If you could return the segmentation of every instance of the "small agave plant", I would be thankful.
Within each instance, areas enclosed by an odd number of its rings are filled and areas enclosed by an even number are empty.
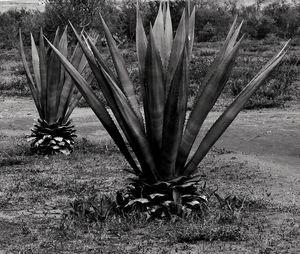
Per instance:
[[[43,33],[41,29],[38,49],[31,34],[31,43],[32,63],[33,75],[31,74],[29,66],[26,60],[21,32],[19,33],[20,39],[20,50],[23,63],[26,73],[30,90],[39,115],[39,118],[33,127],[32,132],[28,140],[32,142],[31,147],[34,152],[41,154],[54,154],[59,153],[68,154],[73,150],[74,138],[76,137],[74,127],[69,119],[71,114],[78,103],[82,96],[77,90],[71,77],[66,71],[56,55],[51,48],[45,46]],[[87,65],[87,61],[80,46],[76,45],[72,55],[70,61],[79,73],[83,73]],[[65,58],[68,55],[67,27],[60,38],[58,28],[53,43]],[[91,74],[87,82],[91,83],[93,77]]]
[[[204,121],[219,97],[230,75],[242,41],[243,37],[239,38],[239,34],[242,24],[238,25],[235,19],[222,48],[214,61],[201,85],[203,87],[197,96],[190,114],[187,113],[187,105],[189,82],[189,63],[192,56],[194,33],[195,9],[191,10],[189,1],[184,10],[175,35],[173,33],[169,4],[162,1],[154,25],[150,27],[149,37],[146,36],[139,10],[137,10],[136,42],[143,103],[142,107],[143,113],[137,100],[133,83],[130,78],[120,51],[116,46],[113,38],[104,20],[101,18],[108,45],[115,68],[115,72],[109,68],[102,55],[89,39],[84,40],[74,31],[98,83],[118,124],[119,129],[112,119],[107,109],[95,95],[87,82],[59,50],[50,44],[75,82],[77,87],[97,116],[129,163],[136,178],[131,179],[132,183],[125,191],[120,191],[117,195],[117,204],[125,211],[138,207],[150,216],[163,217],[174,213],[180,215],[187,214],[194,210],[200,210],[205,207],[209,196],[197,189],[197,184],[201,179],[197,172],[199,164],[222,134],[235,118],[248,100],[279,63],[286,53],[285,46],[274,58],[270,60],[235,99],[221,115],[206,134],[200,143],[194,143]],[[131,148],[127,147],[126,140]]]

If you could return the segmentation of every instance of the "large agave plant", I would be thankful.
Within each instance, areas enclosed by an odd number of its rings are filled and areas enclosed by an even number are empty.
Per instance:
[[[78,88],[131,166],[132,172],[137,176],[126,192],[120,192],[117,196],[118,204],[126,210],[138,205],[150,215],[163,216],[173,212],[178,214],[195,209],[201,209],[207,200],[207,196],[196,188],[196,183],[201,179],[197,174],[198,165],[218,139],[238,114],[250,97],[279,63],[285,54],[285,47],[272,59],[259,72],[221,115],[206,134],[200,143],[195,144],[195,140],[204,121],[220,95],[228,79],[243,38],[238,38],[242,24],[237,25],[235,20],[218,55],[212,64],[205,78],[201,84],[203,88],[196,98],[192,109],[187,120],[187,104],[189,81],[189,62],[192,56],[194,32],[195,9],[191,10],[189,2],[184,10],[174,38],[169,6],[168,2],[163,2],[160,6],[156,20],[147,37],[145,33],[140,14],[137,9],[136,44],[143,100],[143,114],[137,100],[134,86],[130,78],[120,51],[116,46],[112,36],[104,20],[101,18],[108,45],[115,68],[115,72],[109,68],[101,54],[89,39],[83,41],[73,28],[78,40],[110,108],[120,128],[117,128],[106,108],[96,96],[88,85],[88,83],[72,65],[54,46],[50,45],[58,56],[67,70],[75,81]],[[126,141],[128,142],[132,150],[127,149]],[[125,139],[121,134],[122,130]]]
[[[50,48],[45,46],[43,32],[40,32],[39,49],[37,47],[31,34],[31,47],[33,76],[31,73],[29,66],[26,60],[21,32],[20,30],[20,49],[23,62],[32,96],[38,112],[39,118],[34,125],[30,138],[32,150],[38,153],[47,154],[63,153],[68,154],[72,151],[75,137],[76,137],[74,127],[69,119],[70,116],[82,96],[75,87],[71,77],[65,70],[55,53]],[[80,46],[76,45],[72,55],[70,61],[79,73],[83,73],[87,65],[87,61]],[[59,29],[57,29],[55,38],[53,43],[58,49],[64,57],[68,57],[67,27],[60,38],[59,33]],[[93,77],[91,74],[87,82],[90,83]]]

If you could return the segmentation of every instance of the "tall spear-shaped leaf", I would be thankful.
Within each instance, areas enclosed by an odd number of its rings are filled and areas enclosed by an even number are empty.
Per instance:
[[[204,79],[203,85],[204,87],[201,93],[198,97],[194,106],[191,112],[190,117],[187,124],[182,142],[179,152],[177,164],[177,170],[182,170],[189,154],[191,150],[193,144],[205,119],[220,95],[229,77],[229,75],[233,67],[235,59],[237,55],[241,40],[237,43],[235,34],[239,31],[240,27],[233,34],[228,43],[228,45],[225,44],[224,48],[221,50],[220,54],[222,54],[218,63],[216,66],[212,65],[214,70],[208,73],[209,77]],[[227,55],[224,54],[229,51]]]
[[[259,72],[214,124],[200,143],[195,145],[196,149],[193,154],[191,148],[205,119],[220,95],[230,75],[243,38],[238,38],[242,23],[236,27],[236,18],[217,57],[212,64],[202,84],[203,88],[196,98],[192,111],[185,126],[187,114],[187,98],[189,83],[189,62],[192,56],[192,51],[194,35],[195,9],[191,10],[189,1],[183,13],[174,38],[173,37],[169,3],[164,1],[160,5],[157,17],[147,39],[138,6],[137,10],[136,43],[145,117],[145,121],[142,121],[134,92],[133,82],[131,82],[120,51],[116,46],[107,26],[101,17],[102,22],[117,75],[109,69],[100,51],[88,40],[83,40],[74,30],[82,50],[88,61],[92,71],[114,116],[120,128],[116,128],[108,118],[104,107],[92,92],[86,81],[79,72],[55,46],[50,45],[87,101],[130,164],[137,177],[126,195],[119,193],[117,198],[119,205],[125,209],[129,209],[138,203],[151,215],[162,217],[173,212],[182,213],[186,208],[195,209],[203,202],[207,202],[207,197],[198,194],[195,184],[199,181],[199,177],[194,178],[198,165],[210,149],[234,119],[250,97],[276,67],[284,56],[286,46]],[[126,140],[132,149],[131,154],[124,145]],[[119,131],[123,132],[125,139],[120,135]]]
[[[198,165],[208,152],[210,149],[235,118],[251,96],[259,87],[262,83],[270,74],[273,70],[280,62],[287,51],[283,51],[278,55],[270,62],[265,65],[262,69],[250,82],[235,99],[228,107],[225,111],[217,120],[205,136],[193,156],[184,169],[184,174],[190,175],[196,171]],[[286,48],[287,44],[283,47]]]
[[[126,95],[129,102],[134,111],[138,118],[142,121],[142,119],[139,107],[135,93],[134,87],[132,81],[130,80],[128,72],[125,66],[125,64],[124,60],[121,55],[120,51],[119,51],[111,34],[105,22],[102,17],[100,17],[105,34],[115,67],[116,71],[117,71],[120,83],[119,82],[120,87]]]
[[[171,85],[166,104],[166,108],[164,114],[164,128],[162,140],[162,151],[160,163],[159,168],[166,180],[170,180],[176,176],[175,170],[175,166],[176,160],[185,122],[185,118],[187,103],[188,74],[186,69],[188,65],[187,61],[188,61],[187,49],[185,48],[181,53],[181,57],[174,75]]]
[[[152,28],[150,32],[146,62],[146,70],[144,87],[145,91],[145,94],[147,98],[144,105],[147,114],[145,115],[147,135],[150,141],[150,143],[154,152],[160,153],[162,142],[163,119],[164,107],[164,88],[163,67],[159,52],[156,46],[155,39],[153,35]],[[158,160],[158,154],[154,157]]]
[[[36,86],[30,71],[29,66],[26,59],[23,42],[22,40],[21,31],[19,31],[20,48],[21,56],[23,63],[30,90],[35,104],[40,117],[44,116],[43,115],[43,112],[40,99],[41,95],[39,94],[38,89]],[[38,62],[39,61],[37,57],[35,51],[36,53],[35,49],[31,49],[34,54],[33,58],[35,58],[34,62]]]
[[[161,57],[161,59],[164,69],[166,69],[168,65],[172,47],[173,41],[173,31],[171,17],[170,12],[169,3],[168,1],[166,2],[161,2],[159,8],[158,14],[155,21],[153,28],[153,36],[155,39],[156,44]]]

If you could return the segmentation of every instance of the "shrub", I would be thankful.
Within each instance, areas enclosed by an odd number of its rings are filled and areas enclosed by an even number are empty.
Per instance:
[[[22,28],[24,32],[28,35],[24,37],[24,44],[29,46],[30,42],[29,32],[33,33],[34,37],[37,35],[40,27],[43,26],[44,22],[43,14],[41,12],[37,11],[22,9],[20,10],[14,9],[0,14],[0,35],[1,39],[0,44],[0,48],[10,49],[17,46],[17,41],[19,28]]]
[[[294,83],[299,73],[299,68],[297,65],[299,60],[298,56],[292,55],[283,61],[277,69],[268,79],[265,85],[259,88],[255,94],[250,98],[245,107],[245,108],[249,109],[258,108],[264,108],[273,107],[284,106],[287,102],[295,97],[295,90]],[[240,67],[236,68],[231,79],[230,79],[228,83],[231,95],[235,96],[240,93],[245,86],[245,84],[249,82],[257,70],[262,64],[262,59],[257,57],[249,56],[242,59],[241,58],[239,63]]]

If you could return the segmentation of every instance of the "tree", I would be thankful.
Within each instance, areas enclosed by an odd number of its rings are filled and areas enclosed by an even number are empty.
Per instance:
[[[231,14],[233,16],[235,16],[238,12],[238,0],[227,0],[224,2],[225,8],[225,10]]]
[[[287,1],[283,0],[281,1],[272,3],[265,7],[262,14],[271,17],[275,22],[275,24],[278,29],[278,35],[282,37],[290,37],[294,35],[297,30],[299,26],[300,19],[300,15],[299,8],[297,8],[297,5],[293,6],[287,3]]]
[[[68,24],[69,20],[76,28],[81,29],[86,28],[90,29],[94,26],[94,22],[99,13],[101,8],[106,5],[106,0],[46,0],[45,5],[45,21],[46,25],[45,28],[47,36],[53,37],[55,33],[57,27],[64,27]]]
[[[26,32],[27,36],[25,36],[24,41],[26,45],[30,44],[30,40],[29,33],[31,32],[34,36],[38,34],[39,28],[44,25],[44,16],[42,12],[36,11],[23,9],[17,10],[18,9],[13,9],[6,12],[0,14],[0,38],[1,36],[0,48],[11,48],[16,46],[16,42],[18,37],[18,32],[19,28]]]

